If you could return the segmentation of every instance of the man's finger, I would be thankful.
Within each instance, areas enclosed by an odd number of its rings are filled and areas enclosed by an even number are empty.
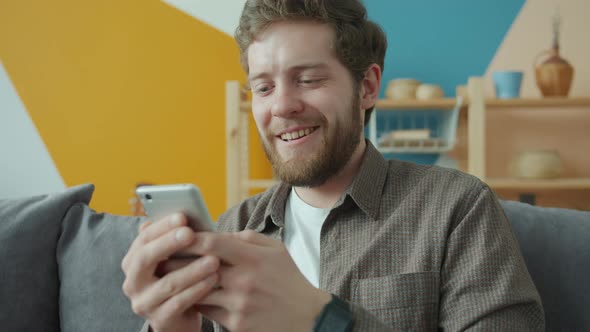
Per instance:
[[[249,243],[261,246],[270,247],[278,247],[282,246],[282,243],[267,236],[256,232],[252,230],[246,230],[241,232],[231,233],[236,237],[240,239]]]
[[[208,256],[195,260],[189,265],[181,269],[170,273],[155,282],[138,297],[136,304],[148,312],[151,312],[162,304],[173,299],[173,298],[187,289],[199,285],[194,289],[196,290],[213,288],[218,281],[218,277],[216,272],[220,262],[217,258]],[[193,304],[199,299],[193,299]]]
[[[172,229],[160,237],[138,248],[132,259],[128,259],[125,272],[128,279],[139,285],[144,283],[153,279],[156,268],[160,262],[167,260],[170,256],[191,244],[194,238],[194,233],[188,226],[176,229]]]
[[[209,276],[205,279],[198,283],[196,283],[171,298],[162,305],[159,310],[159,314],[165,315],[169,317],[185,313],[190,307],[195,305],[195,301],[203,297],[214,289],[217,282],[217,275],[214,273]]]
[[[158,266],[156,273],[157,276],[161,277],[169,273],[180,269],[190,264],[195,261],[195,258],[172,258],[165,261],[161,262]]]
[[[206,308],[215,308],[222,309],[226,312],[234,311],[237,309],[231,306],[236,305],[232,299],[231,292],[222,288],[220,289],[216,289],[212,291],[204,297],[198,302],[198,306]],[[205,312],[202,313],[208,316]],[[211,314],[211,311],[207,312]]]
[[[136,251],[138,247],[142,246],[151,241],[161,236],[173,228],[177,228],[186,225],[186,218],[181,214],[173,214],[155,222],[148,221],[140,226],[140,231],[136,239],[132,243],[128,251],[128,256],[132,255]],[[126,262],[123,262],[123,265],[126,265]],[[127,260],[127,257],[124,258]]]
[[[167,232],[172,229],[187,225],[186,224],[186,217],[182,214],[173,214],[157,221],[151,223],[150,227],[147,227],[144,231],[140,233],[139,237],[143,243],[147,243],[159,237]]]
[[[138,239],[139,235],[134,239],[128,250],[121,263],[121,266],[122,270],[126,272],[127,268],[128,268],[129,262],[132,258],[133,257],[137,247],[141,245],[141,243]],[[149,220],[144,222],[138,227],[138,235],[142,232],[153,223]]]
[[[204,255],[210,255],[219,257],[223,262],[234,265],[241,262],[250,262],[257,257],[260,257],[262,247],[257,245],[252,244],[235,237],[233,234],[225,233],[197,232],[195,236],[194,244],[187,248],[184,252],[186,252],[201,256]]]
[[[141,224],[140,224],[139,228],[139,232],[141,232],[152,224],[152,222],[148,220],[149,221],[146,221]]]

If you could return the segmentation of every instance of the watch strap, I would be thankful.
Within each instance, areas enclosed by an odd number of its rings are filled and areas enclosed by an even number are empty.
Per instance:
[[[349,304],[332,294],[332,298],[330,302],[326,304],[317,318],[312,331],[315,332],[348,332],[352,331],[353,323],[353,316]]]

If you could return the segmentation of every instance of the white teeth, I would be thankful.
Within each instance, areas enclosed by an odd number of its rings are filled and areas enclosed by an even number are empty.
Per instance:
[[[316,129],[305,128],[307,129],[291,132],[293,133],[287,133],[283,134],[280,136],[282,140],[288,141],[300,138],[308,135],[314,131]]]

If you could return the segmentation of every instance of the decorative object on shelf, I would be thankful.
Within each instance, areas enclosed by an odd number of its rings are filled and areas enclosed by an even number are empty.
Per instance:
[[[512,175],[518,178],[529,179],[548,179],[557,178],[562,175],[563,167],[561,158],[557,150],[526,150],[517,154],[511,165]]]
[[[406,78],[404,79],[395,79],[390,81],[386,89],[386,96],[391,99],[416,99],[416,91],[421,82],[415,79]]]
[[[433,84],[422,84],[417,87],[416,92],[416,98],[420,100],[426,100],[431,99],[442,98],[444,97],[444,93],[442,89],[439,85]]]
[[[520,91],[523,75],[523,71],[495,71],[492,75],[493,80],[496,93],[496,97],[500,99],[507,99],[518,98],[520,95]]]
[[[408,144],[412,142],[422,141],[430,139],[431,135],[430,129],[401,129],[399,130],[394,130],[384,134],[380,138],[378,143],[382,146],[402,146]]]
[[[568,96],[574,73],[574,68],[564,59],[560,55],[559,37],[561,20],[557,10],[553,20],[553,43],[552,48],[539,54],[535,60],[535,72],[537,85],[544,97],[557,96],[564,97]],[[540,63],[539,62],[543,56],[546,59]]]

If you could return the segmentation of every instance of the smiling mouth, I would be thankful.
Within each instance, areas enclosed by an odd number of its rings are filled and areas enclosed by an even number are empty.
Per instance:
[[[315,130],[320,127],[312,127],[314,128],[309,128],[303,129],[296,131],[291,132],[280,135],[281,140],[287,142],[303,138],[303,137],[307,136],[315,131]]]

